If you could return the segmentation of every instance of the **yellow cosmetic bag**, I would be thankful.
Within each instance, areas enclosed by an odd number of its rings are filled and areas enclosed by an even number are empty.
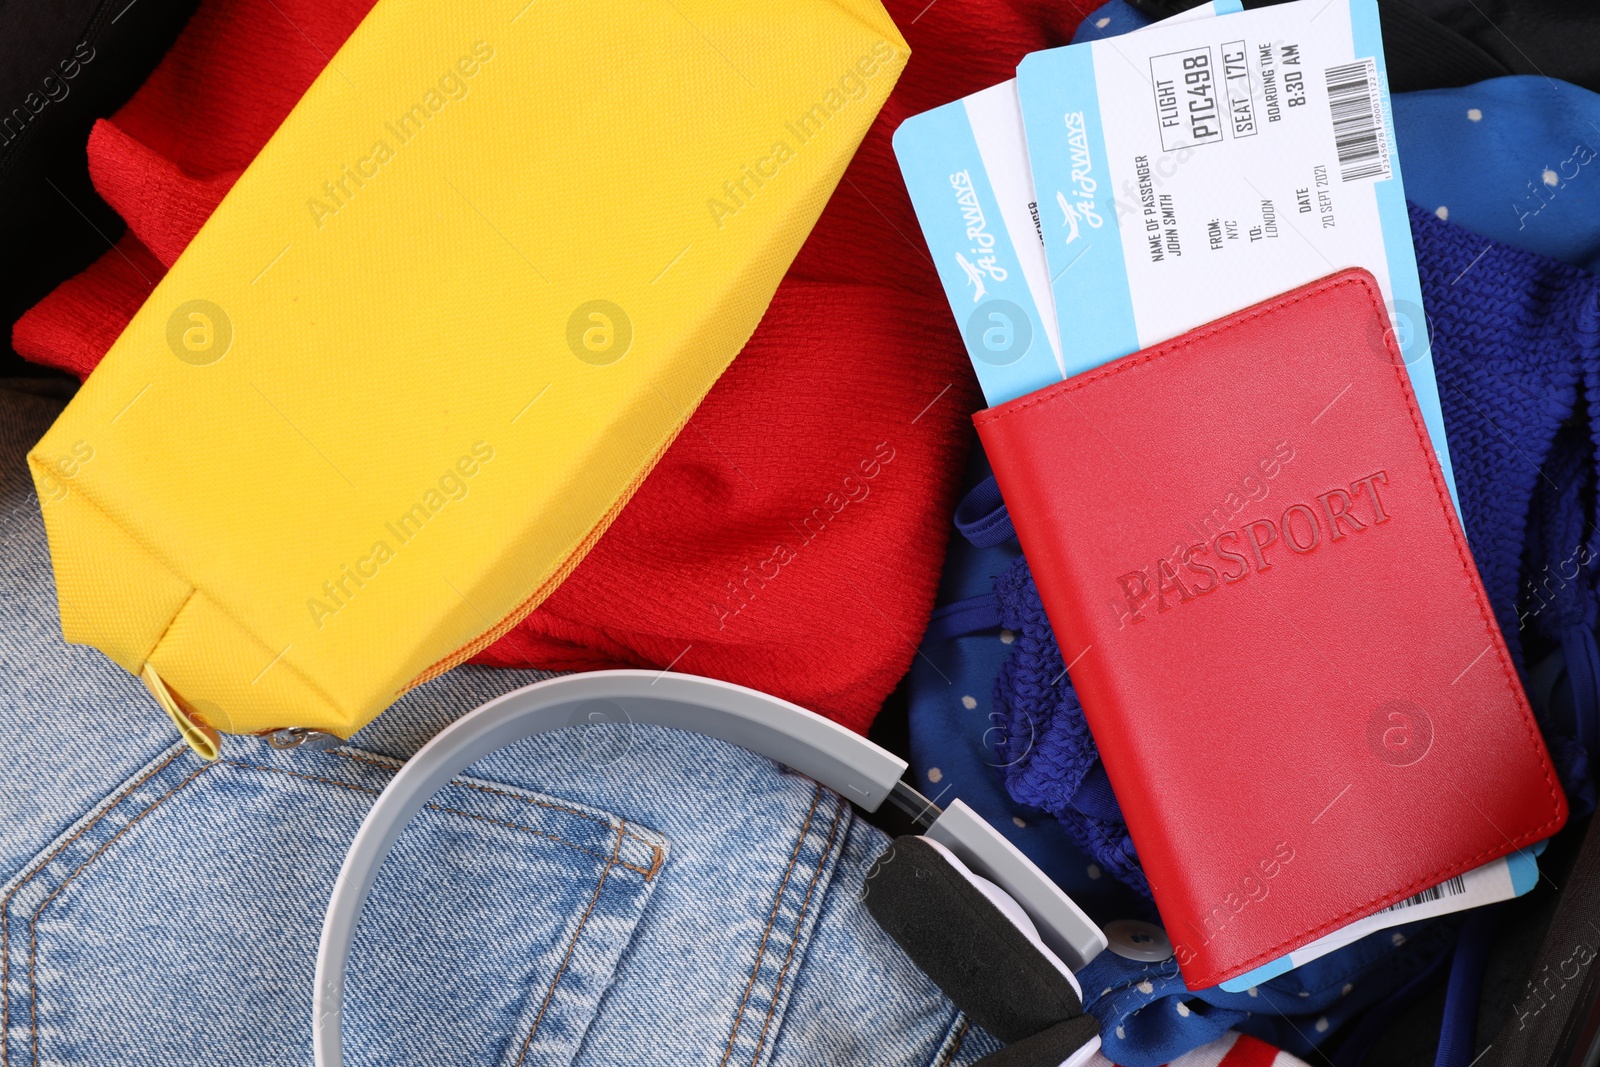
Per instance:
[[[651,0],[380,0],[251,165],[30,457],[53,556],[66,640],[95,646],[141,678],[194,747],[214,756],[221,732],[252,734],[297,727],[348,737],[406,690],[475,654],[535,608],[601,535],[751,333],[909,55],[878,0]]]

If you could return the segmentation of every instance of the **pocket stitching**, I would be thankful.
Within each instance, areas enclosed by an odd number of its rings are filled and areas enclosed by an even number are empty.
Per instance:
[[[782,990],[800,938],[796,936],[791,938],[784,964],[780,971],[752,1061],[752,1067],[759,1062],[773,1015],[781,999]],[[795,923],[797,930],[804,925],[814,891],[827,864],[819,861],[814,870]],[[824,858],[832,852],[839,824],[847,807],[842,803],[836,806],[827,841],[821,854]]]
[[[621,866],[651,881],[664,862],[662,847],[630,831],[626,820],[619,817],[613,851],[610,857],[540,830],[432,803],[427,808],[526,832],[606,861],[595,893],[574,936],[523,1049],[524,1053],[536,1030],[611,869]],[[339,787],[376,796],[381,790],[295,771],[229,759],[205,763],[137,813],[51,890],[30,918],[29,979],[30,1047],[33,1063],[38,1065],[38,991],[36,981],[37,923],[51,903],[77,876],[145,817],[202,774],[220,765],[270,772]],[[58,845],[0,899],[0,1067],[9,1064],[9,904],[17,892],[47,868],[54,859],[94,827],[148,781],[167,768],[188,750],[185,746],[175,746],[170,756],[121,791],[103,811]],[[625,836],[652,846],[655,858],[648,870],[620,860],[620,850]],[[526,801],[600,821],[595,815],[518,796]],[[358,760],[382,767],[376,760]]]
[[[521,1067],[534,1037],[537,1033],[557,987],[568,966],[579,939],[599,899],[610,871],[617,865],[627,825],[626,820],[620,820],[612,853],[605,866],[601,871],[593,894],[569,941],[561,963],[554,975],[528,1034],[525,1038],[516,1062],[516,1067]]]
[[[184,746],[174,746],[167,758],[128,785],[96,816],[77,830],[46,855],[0,898],[0,1067],[5,1067],[9,1062],[9,905],[15,894],[31,881],[73,843],[95,826],[153,777],[164,770],[186,750]]]
[[[936,1067],[948,1067],[959,1053],[970,1030],[970,1021],[963,1015],[959,1021],[959,1026],[954,1036],[953,1041],[945,1052],[940,1058]]]
[[[29,978],[30,1031],[30,1047],[34,1065],[39,1063],[38,1040],[38,998],[36,981],[37,923],[50,903],[85,869],[107,851],[118,840],[151,812],[216,764],[206,763],[192,772],[171,789],[135,815],[114,834],[104,842],[85,860],[54,888],[36,910],[29,923],[30,941],[28,970]]]
[[[759,975],[767,944],[781,906],[791,876],[811,827],[821,796],[821,785],[814,789],[811,804],[774,899],[773,905],[761,939],[749,979],[731,1030],[730,1037],[719,1067],[725,1067],[731,1055],[742,1024],[742,1018]]]
[[[572,848],[599,859],[609,860],[605,855],[545,831],[430,802],[424,806],[431,810],[460,816],[511,829],[524,831]],[[265,771],[327,784],[375,796],[379,794],[380,790],[338,780],[280,768],[246,763],[235,760],[220,760],[216,762],[245,768]],[[659,856],[651,868],[643,868],[617,859],[617,865],[650,878],[660,865]]]
[[[522,830],[548,839],[606,861],[609,866],[621,867],[642,875],[648,883],[661,866],[660,849],[656,848],[656,858],[650,868],[644,868],[621,860],[614,855],[610,857],[537,829],[495,819],[483,815],[431,803],[425,806],[432,810],[456,815],[515,830]],[[618,846],[619,850],[622,836],[637,839],[633,834],[619,834]]]
[[[451,784],[517,800],[529,805],[542,807],[570,814],[609,826],[609,820],[595,813],[527,796],[481,783],[464,780],[453,780]],[[337,756],[387,770],[396,770],[403,765],[401,761],[384,758],[378,758],[339,749],[332,753]],[[629,829],[625,831],[627,837],[651,848],[655,857],[648,877],[652,877],[662,863],[662,849],[659,843],[646,838]],[[640,869],[623,863],[634,871]]]

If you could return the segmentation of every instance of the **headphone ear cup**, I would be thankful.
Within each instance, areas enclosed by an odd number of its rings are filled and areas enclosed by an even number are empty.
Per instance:
[[[981,1061],[994,1067],[1057,1067],[1089,1044],[1099,1046],[1097,1022],[1084,1014],[1078,989],[1066,968],[990,896],[999,889],[987,888],[945,848],[921,836],[898,837],[868,870],[864,886],[866,908],[919,968],[973,1021],[1010,1047]]]

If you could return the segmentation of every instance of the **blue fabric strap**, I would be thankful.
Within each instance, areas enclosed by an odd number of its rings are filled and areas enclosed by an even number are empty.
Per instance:
[[[996,481],[992,475],[972,489],[960,503],[955,513],[955,526],[973,545],[981,548],[998,546],[1015,538],[1016,534]]]
[[[923,645],[931,645],[951,639],[995,629],[1001,625],[998,608],[994,595],[981,595],[943,605],[933,612],[923,638]]]

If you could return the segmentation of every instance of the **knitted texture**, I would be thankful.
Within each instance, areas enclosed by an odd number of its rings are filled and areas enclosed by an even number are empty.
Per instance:
[[[1588,406],[1579,412],[1579,385],[1595,366],[1600,349],[1596,307],[1596,278],[1578,268],[1484,239],[1413,207],[1412,225],[1441,398],[1466,533],[1483,582],[1515,662],[1526,665],[1517,609],[1529,515],[1561,427],[1576,413],[1589,417]],[[1574,500],[1564,489],[1556,500]]]
[[[1151,894],[1125,823],[1119,818],[1105,819],[1080,809],[1074,802],[1099,757],[1074,690],[1066,678],[1065,666],[1025,558],[1019,558],[995,580],[1001,625],[1016,634],[1012,651],[996,681],[993,702],[999,728],[993,732],[996,754],[1005,774],[1008,791],[1017,802],[1048,812],[1060,820],[1075,844],[1113,875],[1148,898]]]
[[[1583,634],[1592,645],[1599,605],[1600,535],[1594,522],[1596,434],[1600,432],[1600,279],[1580,269],[1482,238],[1412,206],[1411,221],[1443,408],[1467,537],[1497,618],[1519,671],[1564,647],[1574,666],[1584,658],[1569,644]],[[1149,891],[1124,824],[1097,805],[1087,813],[1081,793],[1099,757],[1024,557],[994,583],[1001,620],[1017,634],[1011,657],[997,679],[994,705],[998,715],[996,751],[1005,770],[1007,791],[1018,801],[1049,811],[1064,822],[1070,835],[1109,872],[1148,897]],[[1576,814],[1594,808],[1588,753],[1578,741],[1575,720],[1600,712],[1577,698],[1575,710],[1535,705],[1545,737]]]
[[[1592,659],[1600,556],[1594,522],[1595,434],[1600,432],[1600,279],[1579,268],[1480,237],[1413,206],[1411,220],[1441,397],[1468,542],[1513,659],[1524,675],[1564,646],[1568,635],[1587,644],[1587,653],[1566,649],[1567,658]],[[1535,712],[1575,816],[1594,807],[1589,755],[1578,741],[1572,714],[1535,698]],[[1593,717],[1593,706],[1575,712]]]

